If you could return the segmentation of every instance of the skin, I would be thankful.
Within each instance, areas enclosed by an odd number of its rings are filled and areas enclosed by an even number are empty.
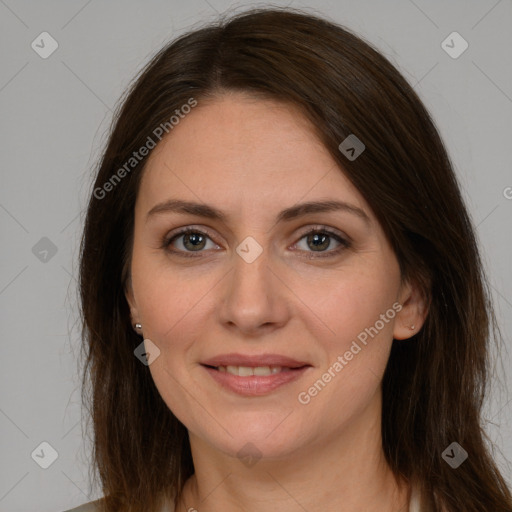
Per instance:
[[[407,339],[420,329],[426,315],[424,302],[415,286],[402,281],[397,260],[371,209],[313,133],[311,126],[294,107],[237,93],[226,93],[195,107],[154,150],[148,161],[136,201],[133,251],[126,294],[133,322],[142,323],[143,336],[159,347],[160,355],[148,366],[159,392],[170,409],[188,429],[196,473],[188,480],[178,510],[239,511],[265,512],[278,506],[281,512],[302,510],[345,511],[407,511],[410,487],[394,477],[383,456],[381,433],[381,383],[393,339]],[[277,353],[310,363],[311,367],[297,380],[261,397],[243,397],[220,387],[199,363],[218,354],[232,352],[247,354]],[[374,324],[396,302],[403,307],[307,405],[298,402],[298,394],[308,390],[349,347],[361,332]],[[288,221],[275,222],[279,211],[303,202],[329,199],[343,201],[363,210],[369,221],[347,211],[313,213]],[[225,213],[227,222],[169,211],[147,216],[153,207],[172,198],[212,205]],[[211,235],[198,253],[182,235],[165,248],[163,241],[187,225]],[[320,252],[305,234],[310,229],[324,227],[352,241],[347,248],[330,236]],[[254,262],[248,264],[235,250],[248,235],[254,238],[264,250]],[[250,441],[262,457],[250,468],[236,454]]]

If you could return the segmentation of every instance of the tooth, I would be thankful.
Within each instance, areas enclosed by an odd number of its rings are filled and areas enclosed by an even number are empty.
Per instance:
[[[278,366],[272,366],[250,367],[227,365],[229,366],[218,366],[217,371],[229,373],[233,375],[244,377],[253,376],[253,375],[260,376],[267,376],[279,373],[282,371],[289,371],[289,368],[285,368]]]
[[[238,371],[238,367],[237,366],[233,366],[227,365],[226,368],[227,373],[229,373],[235,375],[239,375]]]
[[[240,366],[238,369],[238,375],[243,377],[255,375],[254,374],[253,368]]]
[[[269,366],[264,366],[262,367],[256,367],[253,369],[255,377],[256,376],[266,376],[271,375],[271,371]]]

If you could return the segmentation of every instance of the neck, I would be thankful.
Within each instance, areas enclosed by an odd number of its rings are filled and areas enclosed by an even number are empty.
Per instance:
[[[182,512],[191,510],[217,512],[236,512],[243,510],[254,512],[267,512],[270,504],[278,504],[280,512],[303,510],[315,510],[343,512],[363,511],[370,512],[407,511],[410,493],[406,483],[396,479],[384,457],[381,435],[380,393],[377,402],[361,412],[357,418],[351,418],[351,424],[344,427],[342,433],[336,432],[329,438],[323,437],[315,443],[309,443],[283,458],[262,458],[249,467],[238,459],[221,453],[199,438],[189,433],[195,472],[185,485],[182,498],[176,510]]]

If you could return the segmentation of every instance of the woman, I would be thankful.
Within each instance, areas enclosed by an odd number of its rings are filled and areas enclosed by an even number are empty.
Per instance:
[[[80,286],[87,360],[84,384],[90,379],[95,461],[105,498],[75,510],[133,511],[278,510],[455,511],[512,511],[512,497],[490,454],[479,422],[487,379],[488,329],[496,327],[472,227],[443,143],[421,101],[397,70],[376,50],[340,26],[295,10],[254,10],[182,36],[155,56],[129,91],[118,114],[91,194],[82,244]]]

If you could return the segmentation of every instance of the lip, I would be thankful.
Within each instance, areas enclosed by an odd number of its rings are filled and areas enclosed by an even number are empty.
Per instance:
[[[202,365],[213,366],[244,366],[248,367],[269,366],[278,366],[292,368],[299,368],[305,366],[311,366],[310,364],[304,361],[299,361],[289,357],[277,354],[246,355],[237,353],[231,353],[227,354],[222,354],[201,362]]]
[[[292,382],[298,379],[312,366],[308,365],[267,376],[251,376],[243,377],[225,372],[221,372],[214,368],[203,364],[201,365],[214,380],[224,388],[237,394],[244,396],[262,396],[270,393],[284,385]],[[246,367],[252,365],[245,363]],[[259,364],[253,366],[261,366]]]

